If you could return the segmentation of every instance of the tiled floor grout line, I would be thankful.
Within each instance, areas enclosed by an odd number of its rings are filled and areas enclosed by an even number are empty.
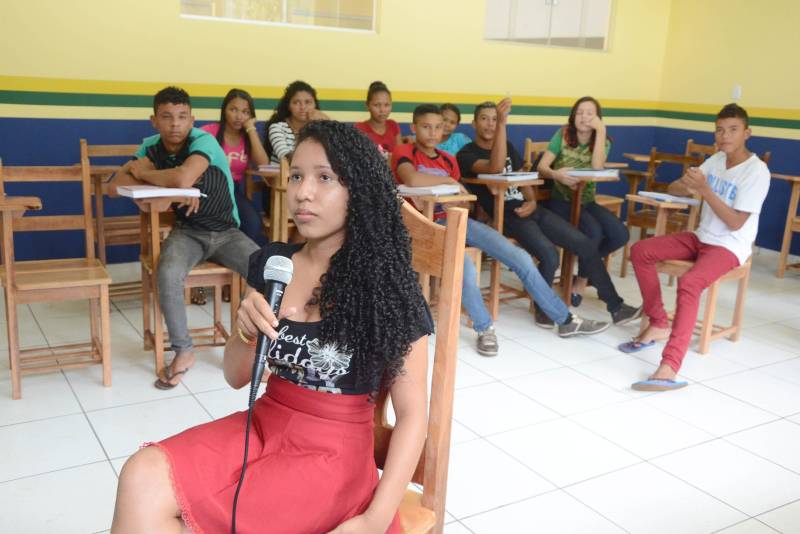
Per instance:
[[[112,470],[116,476],[116,471],[111,463],[107,449],[100,438],[91,420],[71,382],[70,383],[69,376],[63,370],[59,371],[62,373],[67,384],[81,409],[84,418],[89,426],[90,429],[101,449],[108,463]]]
[[[33,419],[27,419],[23,421],[20,421],[9,423],[0,424],[0,429],[10,427],[27,424],[53,420],[62,417],[78,415],[84,414],[83,410],[77,411],[50,416],[46,417],[42,417]]]
[[[795,470],[788,467],[780,464],[769,458],[763,456],[740,445],[736,443],[724,438],[720,438],[726,443],[731,445],[745,452],[763,460],[791,473],[795,474],[800,476],[800,470]],[[774,423],[774,421],[758,426],[765,426],[763,425]]]
[[[54,473],[61,472],[97,464],[109,463],[108,458],[82,464],[68,466],[51,470],[14,478],[0,482],[0,486],[18,481],[42,476]],[[110,466],[113,472],[113,467]]]
[[[755,517],[745,511],[738,508],[734,505],[725,501],[721,498],[715,496],[703,489],[697,486],[689,481],[685,480],[676,474],[670,472],[656,464],[648,462],[652,466],[666,474],[686,484],[717,501],[743,514],[748,518],[753,518]],[[728,525],[728,528],[733,525]],[[787,505],[785,504],[781,506]]]
[[[523,466],[544,480],[551,484],[555,489],[551,491],[565,491],[569,487],[585,481],[585,480],[564,486],[560,486],[523,462],[515,456],[494,443],[485,438],[480,438],[485,440],[488,444]],[[569,495],[577,501],[618,527],[627,532],[626,530],[599,511],[585,503],[570,493]],[[616,469],[588,479],[599,477],[637,465],[641,462]],[[529,499],[538,497],[545,493],[550,493],[550,491],[537,495],[528,497]]]
[[[748,517],[748,518],[734,524],[726,526],[721,529],[715,531],[710,534],[715,534],[724,533],[725,530],[732,528],[745,523],[749,521],[753,520],[759,523],[767,528],[771,531],[777,534],[784,534],[760,520],[756,517]]]

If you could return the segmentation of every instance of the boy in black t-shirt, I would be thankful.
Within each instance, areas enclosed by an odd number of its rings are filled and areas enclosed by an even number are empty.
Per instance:
[[[509,187],[505,193],[504,233],[513,238],[530,254],[539,260],[538,270],[548,284],[552,284],[556,270],[559,265],[559,256],[555,247],[559,246],[576,254],[592,285],[596,287],[600,298],[606,305],[616,325],[623,325],[641,316],[641,309],[627,305],[617,293],[594,244],[590,239],[557,215],[536,204],[534,188],[527,186],[521,188]],[[457,154],[457,159],[462,176],[473,177],[481,173],[494,174],[519,170],[522,166],[522,158],[507,138],[506,127],[509,107],[484,102],[475,107],[473,124],[476,134],[475,141],[463,147]],[[490,217],[494,216],[493,196],[486,186],[468,185],[469,189],[478,196],[479,203]],[[547,328],[554,326],[552,321],[535,303],[535,321],[537,325]]]
[[[180,383],[180,377],[195,363],[184,303],[184,280],[191,269],[207,260],[226,266],[243,276],[247,276],[249,255],[260,248],[239,229],[239,219],[234,198],[234,189],[227,158],[214,137],[204,131],[194,128],[189,95],[180,88],[166,87],[154,96],[154,114],[151,121],[158,134],[145,139],[136,153],[136,159],[129,162],[116,174],[109,188],[110,195],[115,196],[119,185],[144,184],[181,188],[198,188],[203,196],[173,206],[176,216],[176,224],[163,244],[158,265],[158,289],[159,303],[167,325],[171,346],[176,355],[170,364],[160,371],[155,386],[160,389],[170,389]]]

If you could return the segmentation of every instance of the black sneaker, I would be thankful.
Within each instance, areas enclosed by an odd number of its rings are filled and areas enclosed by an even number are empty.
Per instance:
[[[627,324],[641,317],[643,308],[641,306],[637,308],[623,303],[617,311],[611,313],[614,324],[619,326]]]
[[[539,305],[534,305],[534,309],[535,323],[539,327],[547,329],[552,329],[555,325],[554,321],[547,316],[538,306]]]
[[[558,335],[561,337],[570,337],[582,335],[593,335],[604,331],[610,327],[610,323],[606,322],[590,320],[581,318],[573,314],[572,319],[569,323],[562,324],[558,326]]]

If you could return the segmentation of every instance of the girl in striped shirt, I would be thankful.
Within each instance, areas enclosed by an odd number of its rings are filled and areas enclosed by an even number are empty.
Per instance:
[[[272,116],[267,123],[267,134],[265,142],[265,149],[273,163],[279,163],[280,159],[287,156],[294,150],[296,137],[301,128],[309,122],[316,120],[328,119],[327,115],[320,111],[315,89],[306,82],[297,80],[288,85]]]

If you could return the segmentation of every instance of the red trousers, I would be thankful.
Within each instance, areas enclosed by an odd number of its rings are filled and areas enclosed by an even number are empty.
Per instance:
[[[669,328],[668,317],[663,305],[661,287],[656,268],[656,262],[667,260],[686,260],[695,262],[694,266],[678,279],[676,310],[669,339],[662,353],[662,364],[666,364],[678,372],[689,345],[696,322],[700,297],[703,291],[721,276],[739,265],[738,258],[726,248],[702,243],[692,231],[650,238],[638,242],[631,248],[631,258],[643,300],[643,312],[649,317],[651,325],[660,328]]]

